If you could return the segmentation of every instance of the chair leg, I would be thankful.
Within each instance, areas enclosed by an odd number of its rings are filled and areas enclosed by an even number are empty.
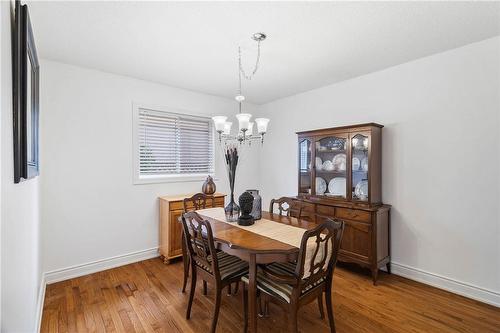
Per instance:
[[[269,317],[269,300],[266,295],[264,298],[264,317]]]
[[[378,267],[374,267],[373,269],[372,267],[372,275],[373,285],[376,286],[377,284],[378,274],[379,270]]]
[[[239,282],[238,280],[235,284],[235,288],[233,294],[234,295],[236,295],[238,293],[239,289]]]
[[[262,305],[263,297],[265,297],[265,294],[261,294],[259,290],[257,290],[257,296],[256,294],[258,305],[258,316],[262,318],[263,316],[264,318],[264,314]]]
[[[243,299],[243,303],[244,321],[244,333],[246,333],[248,329],[248,292],[246,288],[244,282],[242,288]]]
[[[318,294],[318,299],[317,297],[318,303],[320,314],[321,319],[324,319],[324,315],[323,300],[323,295],[322,292],[319,296]]]
[[[232,288],[231,284],[228,284],[227,289],[227,296],[231,296],[232,292]]]
[[[191,281],[190,292],[187,310],[186,315],[186,319],[190,319],[191,309],[195,292],[196,286],[196,280],[197,276],[196,272],[196,268],[192,267]]]
[[[294,333],[298,333],[298,321],[297,316],[298,310],[298,306],[297,304],[293,304],[294,305],[291,305],[289,315],[290,332]]]
[[[220,307],[221,301],[222,288],[220,286],[216,286],[216,293],[215,308],[214,312],[213,317],[211,328],[211,333],[215,333],[217,324]]]
[[[329,322],[330,328],[331,333],[335,333],[336,332],[335,325],[333,310],[332,301],[331,289],[329,288],[327,288],[325,295]]]
[[[182,293],[184,293],[187,285],[187,281],[189,276],[189,272],[190,260],[189,256],[187,254],[187,250],[185,240],[183,236],[182,245],[182,250],[183,256],[182,254],[183,259],[184,269],[184,277],[183,282]]]
[[[206,297],[207,293],[207,283],[204,279],[203,282],[203,295],[205,295]]]
[[[259,290],[257,294],[258,299],[259,311],[258,316],[261,317],[269,317],[269,299],[267,295],[268,294],[262,293],[261,294]],[[262,306],[262,301],[264,304],[264,306]]]

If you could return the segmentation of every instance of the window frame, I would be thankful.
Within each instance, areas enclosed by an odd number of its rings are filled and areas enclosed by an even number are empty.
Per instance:
[[[132,102],[133,117],[132,121],[133,129],[133,181],[133,185],[183,182],[197,182],[205,180],[209,175],[216,180],[215,170],[216,168],[216,135],[210,116],[206,114],[198,114],[194,112],[162,106]],[[140,160],[139,127],[139,117],[140,109],[147,109],[190,117],[196,117],[208,119],[212,133],[212,169],[210,172],[202,174],[175,174],[153,175],[140,175]]]

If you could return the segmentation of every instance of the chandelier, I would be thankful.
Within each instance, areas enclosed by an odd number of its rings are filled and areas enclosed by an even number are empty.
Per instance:
[[[251,122],[251,114],[242,112],[242,104],[246,98],[242,94],[242,75],[246,80],[251,80],[256,73],[258,69],[260,61],[260,43],[266,39],[266,35],[263,33],[256,33],[251,37],[257,44],[257,55],[254,68],[249,75],[244,70],[241,58],[241,47],[238,47],[238,80],[239,78],[238,92],[234,99],[238,102],[238,108],[239,112],[235,116],[238,121],[238,131],[235,135],[231,133],[232,126],[233,122],[227,121],[227,116],[216,116],[212,117],[215,129],[219,137],[219,142],[224,142],[225,145],[237,143],[241,144],[248,143],[249,146],[252,141],[256,141],[259,140],[263,144],[269,121],[267,118],[256,118],[255,121],[256,128],[254,134],[254,122]]]

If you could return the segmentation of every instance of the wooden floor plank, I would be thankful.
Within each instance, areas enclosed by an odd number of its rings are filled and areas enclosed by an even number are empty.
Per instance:
[[[214,303],[213,288],[209,287],[208,295],[202,296],[201,280],[197,286],[191,320],[185,320],[188,293],[181,293],[182,277],[182,262],[166,265],[157,258],[53,284],[47,286],[41,328],[41,332],[149,332],[153,333],[172,332],[192,333],[209,331]],[[342,265],[335,270],[333,298],[337,332],[396,333],[402,332],[421,333],[435,332],[500,333],[500,309],[413,281],[394,275],[381,274],[378,286],[373,286],[368,273],[351,266]],[[241,293],[234,296],[223,296],[217,332],[239,332],[243,331]],[[299,331],[316,333],[329,332],[328,321],[320,319],[317,305],[316,301],[299,310]],[[275,305],[270,305],[270,317],[258,319],[259,332],[287,332],[287,313]]]

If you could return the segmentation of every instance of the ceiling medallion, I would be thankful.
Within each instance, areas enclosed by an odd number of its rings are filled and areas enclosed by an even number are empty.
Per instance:
[[[242,112],[242,105],[246,97],[242,93],[242,77],[250,81],[256,73],[258,69],[260,61],[260,43],[267,38],[266,34],[259,32],[254,34],[250,37],[257,43],[257,54],[254,67],[250,74],[247,74],[243,67],[242,62],[241,47],[238,47],[238,67],[239,65],[238,76],[239,82],[237,95],[234,97],[238,104],[238,113],[236,117],[238,121],[239,128],[236,134],[231,134],[232,122],[228,122],[226,116],[216,116],[212,117],[214,125],[219,137],[219,142],[224,143],[225,145],[237,143],[242,144],[247,143],[250,145],[252,141],[258,141],[264,142],[264,135],[266,134],[269,121],[267,118],[255,118],[256,130],[254,134],[254,122],[250,121],[252,116],[251,114]]]

